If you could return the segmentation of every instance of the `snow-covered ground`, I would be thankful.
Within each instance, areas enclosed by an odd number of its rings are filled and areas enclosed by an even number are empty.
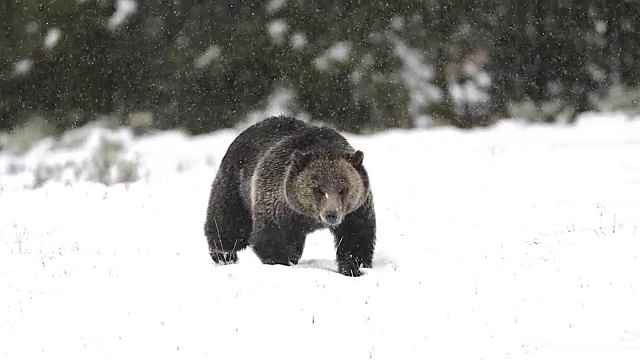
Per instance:
[[[640,123],[612,114],[583,117],[577,127],[527,126],[511,121],[490,129],[465,132],[449,129],[390,131],[379,135],[349,137],[353,144],[364,151],[375,192],[379,229],[375,265],[363,277],[350,278],[337,274],[329,232],[311,234],[300,265],[292,267],[262,265],[249,249],[241,253],[239,264],[215,267],[210,260],[202,230],[209,188],[220,159],[238,131],[228,130],[192,139],[174,131],[135,139],[122,132],[128,149],[137,153],[143,179],[133,183],[108,186],[86,181],[49,182],[36,189],[25,188],[29,164],[56,157],[39,147],[18,160],[0,152],[0,359],[138,359],[143,358],[282,359],[640,359]]]

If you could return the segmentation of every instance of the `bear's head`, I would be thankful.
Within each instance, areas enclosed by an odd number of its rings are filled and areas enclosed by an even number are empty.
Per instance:
[[[289,206],[295,211],[331,227],[337,226],[344,220],[345,216],[362,206],[369,194],[369,181],[368,176],[363,166],[363,152],[359,150],[351,153],[334,154],[326,152],[306,152],[294,151],[291,157],[285,180],[285,197]]]

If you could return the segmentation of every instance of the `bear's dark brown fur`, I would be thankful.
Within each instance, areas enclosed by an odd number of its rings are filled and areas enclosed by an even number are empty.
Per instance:
[[[342,135],[330,128],[313,126],[293,118],[281,116],[268,118],[246,129],[232,142],[224,156],[212,185],[204,228],[212,258],[217,264],[237,262],[237,252],[250,245],[263,264],[297,264],[303,252],[306,235],[321,228],[329,228],[335,239],[336,255],[339,273],[349,276],[358,276],[362,274],[360,267],[371,267],[376,238],[376,221],[369,177],[363,165],[363,153],[352,148]]]

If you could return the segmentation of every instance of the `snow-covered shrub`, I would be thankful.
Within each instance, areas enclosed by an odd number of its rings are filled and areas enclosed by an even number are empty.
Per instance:
[[[20,134],[8,134],[9,142],[13,144],[21,144],[18,148],[11,147],[10,151],[0,157],[0,171],[7,176],[12,176],[25,187],[32,188],[38,188],[51,181],[70,183],[81,181],[95,182],[107,185],[133,182],[141,178],[137,155],[129,150],[127,145],[133,137],[132,131],[127,128],[109,129],[97,123],[63,133],[59,138],[49,137],[30,142],[26,140],[27,136]]]
[[[18,155],[24,154],[30,150],[35,143],[51,135],[52,133],[52,129],[44,119],[38,117],[34,117],[24,124],[24,126],[18,126],[9,134],[4,134],[0,147],[9,152]]]

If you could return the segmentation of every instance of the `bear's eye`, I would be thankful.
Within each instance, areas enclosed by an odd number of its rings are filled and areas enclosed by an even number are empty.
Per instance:
[[[325,193],[322,189],[321,187],[314,187],[314,189],[313,190],[315,195],[321,197],[325,195]]]
[[[345,189],[343,189],[339,191],[339,193],[340,197],[344,197],[347,193],[347,190]]]

